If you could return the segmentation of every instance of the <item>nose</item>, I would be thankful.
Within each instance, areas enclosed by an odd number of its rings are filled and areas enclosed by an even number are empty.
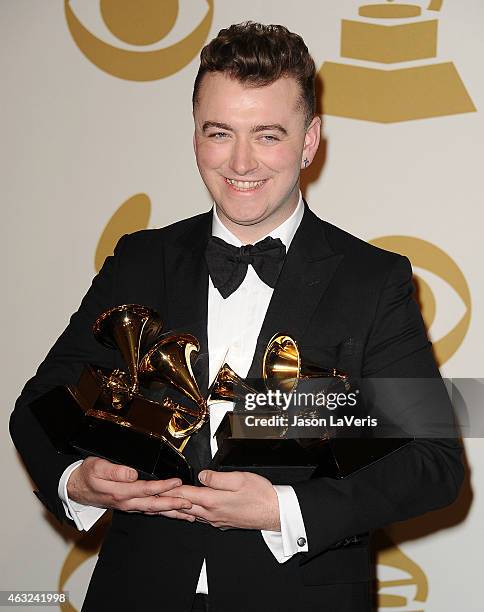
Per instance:
[[[251,143],[244,139],[237,139],[233,145],[229,162],[229,166],[234,173],[239,176],[247,175],[258,167],[258,163]]]

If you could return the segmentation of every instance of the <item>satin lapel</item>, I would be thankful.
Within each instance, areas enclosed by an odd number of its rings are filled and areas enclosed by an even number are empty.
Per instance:
[[[166,297],[168,312],[167,328],[171,330],[193,334],[200,342],[200,350],[195,369],[196,376],[202,393],[206,395],[208,380],[208,348],[207,325],[208,285],[208,271],[204,255],[207,241],[211,233],[212,212],[199,217],[188,230],[166,249],[165,261]]]
[[[301,339],[319,302],[322,298],[343,256],[333,252],[326,238],[323,222],[310,211],[306,205],[304,216],[290,246],[286,259],[271,300],[259,336],[248,378],[256,378],[261,376],[261,367],[263,354],[270,339],[275,333],[282,332],[293,336],[297,342]]]

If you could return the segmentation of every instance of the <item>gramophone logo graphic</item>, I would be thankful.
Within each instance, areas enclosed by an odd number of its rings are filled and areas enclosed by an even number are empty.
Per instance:
[[[438,20],[434,14],[441,9],[444,0],[432,0],[425,11],[419,5],[398,3],[388,2],[359,6],[359,20],[343,19],[341,25],[341,56],[346,62],[325,62],[319,71],[324,83],[323,109],[326,114],[383,123],[389,123],[472,112],[477,111],[453,62],[434,63],[437,55]],[[412,67],[393,67],[402,62],[412,62]],[[370,63],[369,67],[360,65],[361,61]],[[351,60],[358,60],[358,65],[352,64]]]

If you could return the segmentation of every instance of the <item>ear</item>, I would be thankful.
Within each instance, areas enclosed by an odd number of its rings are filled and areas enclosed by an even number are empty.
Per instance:
[[[312,162],[318,149],[321,137],[321,119],[319,116],[315,116],[307,128],[304,139],[304,145],[302,153],[301,168],[304,168]],[[304,164],[306,159],[308,163]]]

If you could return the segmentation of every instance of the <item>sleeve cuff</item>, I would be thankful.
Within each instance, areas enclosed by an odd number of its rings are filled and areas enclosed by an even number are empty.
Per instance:
[[[62,503],[66,516],[74,522],[78,530],[83,530],[87,531],[98,521],[101,516],[105,513],[106,509],[81,504],[69,499],[67,491],[67,483],[71,474],[78,466],[82,464],[83,460],[79,460],[68,466],[63,473],[59,481],[58,490],[58,495]]]
[[[281,485],[273,485],[278,498],[279,506],[281,528],[280,532],[262,530],[261,534],[266,544],[278,562],[283,563],[288,560],[295,554],[299,552],[308,552],[308,547],[307,536],[301,511],[295,491],[291,486]]]

